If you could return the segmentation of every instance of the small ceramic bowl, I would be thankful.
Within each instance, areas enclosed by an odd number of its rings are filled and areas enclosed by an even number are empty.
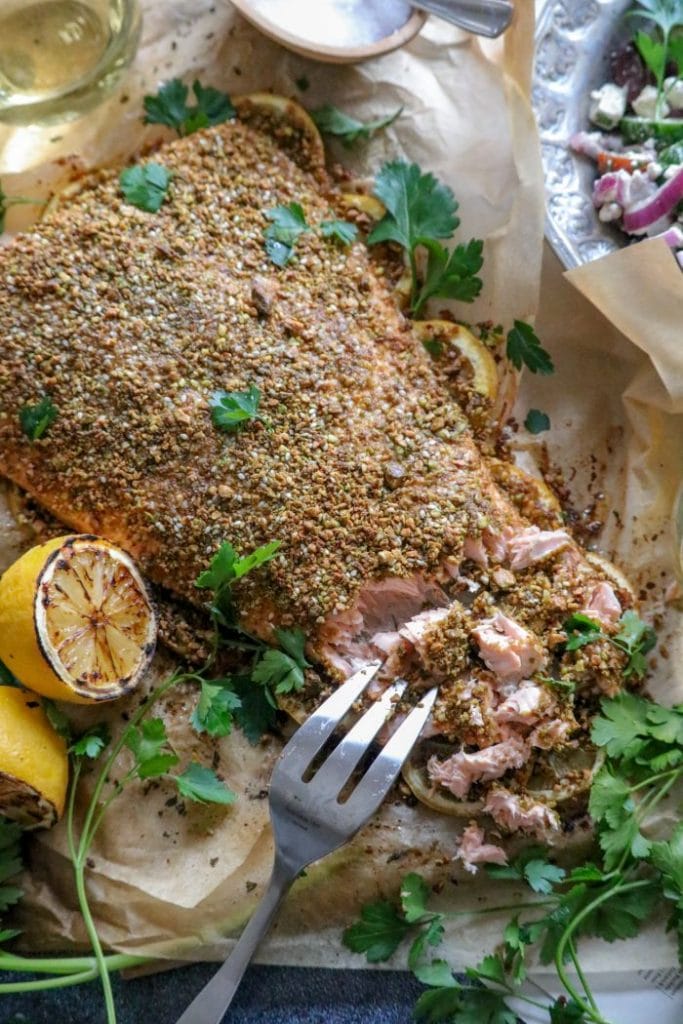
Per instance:
[[[340,64],[347,63],[357,63],[378,57],[399,48],[411,40],[422,28],[428,15],[415,9],[406,22],[394,32],[379,40],[356,47],[336,47],[314,43],[285,30],[278,24],[265,17],[261,12],[254,9],[250,0],[232,0],[233,4],[245,18],[265,35],[290,50],[307,57],[324,62]]]

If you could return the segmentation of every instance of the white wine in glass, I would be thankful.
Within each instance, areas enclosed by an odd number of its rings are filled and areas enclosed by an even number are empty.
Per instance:
[[[111,91],[122,71],[132,60],[138,45],[140,30],[140,13],[137,0],[0,0],[0,120],[15,124],[48,123],[73,118],[88,110]]]

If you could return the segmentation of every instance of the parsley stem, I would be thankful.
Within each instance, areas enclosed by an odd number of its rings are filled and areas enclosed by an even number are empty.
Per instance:
[[[493,907],[449,912],[444,913],[444,918],[452,918],[464,916],[476,916],[513,910],[534,909],[556,905],[557,900],[546,900],[542,901],[538,901],[497,906]]]
[[[679,768],[675,768],[649,777],[636,785],[630,787],[630,792],[635,792],[643,788],[647,787],[664,778],[669,778],[673,776],[679,776],[683,773],[683,769]]]
[[[572,938],[568,945],[569,953],[577,975],[582,985],[585,994],[590,1004],[595,1011],[599,1013],[599,1009],[596,1003],[591,990],[584,973],[577,955],[575,943]]]
[[[34,958],[21,956],[0,950],[0,969],[4,971],[31,973],[76,975],[96,970],[96,961],[94,957]],[[119,971],[153,962],[153,958],[124,954],[112,954],[104,957],[109,971]]]
[[[79,858],[74,867],[74,872],[79,906],[96,960],[104,997],[106,1012],[107,1024],[116,1024],[116,1013],[110,975],[101,944],[87,898],[84,875],[85,861]]]
[[[88,971],[43,979],[4,983],[0,985],[0,994],[37,991],[68,987],[81,984],[95,980],[98,975],[98,970],[94,968]]]
[[[602,1016],[585,1002],[568,977],[565,965],[565,954],[574,934],[581,923],[599,906],[613,897],[616,891],[623,893],[652,885],[648,879],[624,884],[618,882],[604,891],[598,896],[584,906],[568,924],[558,943],[555,955],[555,964],[558,975],[565,989],[583,1010],[584,1014],[596,1024],[610,1024]]]

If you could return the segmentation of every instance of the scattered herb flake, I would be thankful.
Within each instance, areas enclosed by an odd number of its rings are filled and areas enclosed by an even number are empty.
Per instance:
[[[506,352],[508,358],[519,371],[525,365],[533,373],[538,373],[542,375],[551,375],[554,371],[554,365],[550,356],[541,345],[540,341],[531,325],[519,320],[515,320],[513,328],[508,332]]]
[[[358,231],[356,225],[347,221],[339,220],[327,220],[320,223],[321,234],[325,237],[332,238],[336,241],[345,246],[352,244],[357,239]]]
[[[528,411],[524,422],[524,426],[529,433],[536,435],[549,430],[551,425],[549,416],[540,410],[533,408]]]
[[[32,441],[38,440],[43,436],[58,417],[58,411],[50,396],[45,396],[36,403],[24,405],[19,412],[19,419],[22,432]]]

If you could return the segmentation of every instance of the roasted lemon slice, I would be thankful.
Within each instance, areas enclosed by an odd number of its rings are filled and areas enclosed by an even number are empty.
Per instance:
[[[51,698],[79,703],[88,703],[118,698],[134,688],[147,670],[155,648],[157,625],[153,606],[141,576],[128,555],[105,540],[88,535],[60,537],[30,549],[7,570],[0,580],[0,658],[24,686]]]
[[[68,760],[65,742],[50,725],[42,708],[33,695],[19,689],[2,686],[0,690],[0,814],[28,828],[49,827],[55,823],[63,811],[68,780]]]

